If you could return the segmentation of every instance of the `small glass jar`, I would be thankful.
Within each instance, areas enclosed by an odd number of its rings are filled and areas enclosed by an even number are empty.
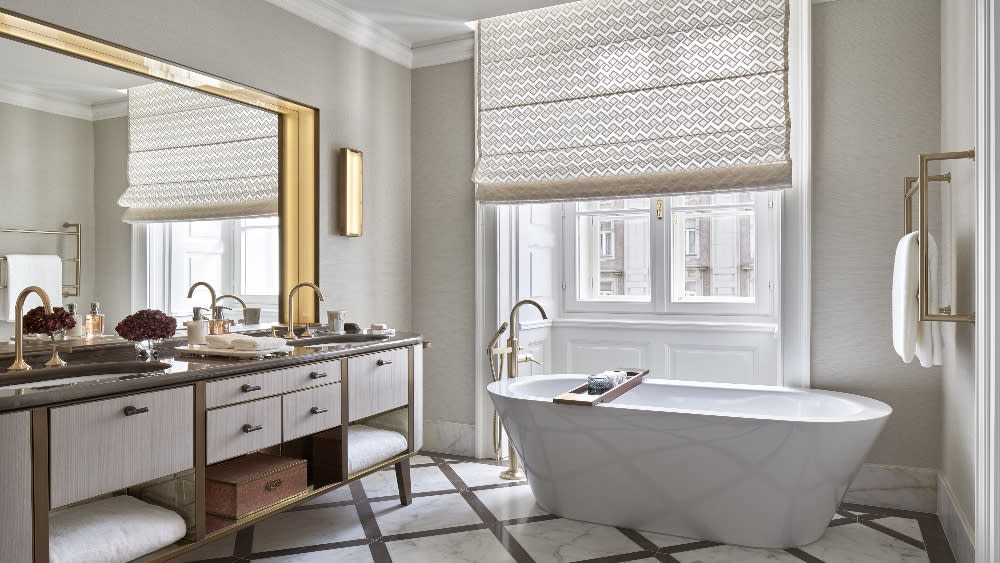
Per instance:
[[[588,395],[600,395],[609,391],[613,388],[614,384],[612,378],[606,375],[597,374],[599,375],[592,375],[588,377]]]

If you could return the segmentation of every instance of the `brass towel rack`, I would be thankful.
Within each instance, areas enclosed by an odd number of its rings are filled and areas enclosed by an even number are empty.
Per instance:
[[[975,322],[975,314],[960,315],[953,314],[950,306],[941,307],[937,313],[932,314],[929,310],[929,245],[923,244],[928,236],[928,185],[930,181],[951,183],[950,171],[940,175],[928,175],[928,163],[934,161],[965,159],[975,159],[975,149],[964,151],[919,154],[919,177],[904,177],[904,235],[913,231],[912,218],[912,200],[915,194],[919,198],[918,213],[918,226],[920,246],[919,267],[919,321],[937,321],[971,323]]]
[[[63,230],[48,230],[17,228],[0,228],[0,233],[14,233],[70,236],[75,237],[75,257],[62,259],[63,263],[73,263],[75,272],[74,284],[63,284],[63,290],[62,295],[65,297],[80,296],[81,274],[81,251],[82,245],[81,238],[81,224],[65,222],[62,226]],[[6,278],[0,285],[0,290],[8,287]],[[0,257],[0,261],[6,262],[6,257]]]

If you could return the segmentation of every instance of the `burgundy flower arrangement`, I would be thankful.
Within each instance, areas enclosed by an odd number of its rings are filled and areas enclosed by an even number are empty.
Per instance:
[[[72,315],[62,307],[54,307],[51,314],[45,313],[44,306],[39,306],[32,309],[25,314],[22,319],[24,332],[29,333],[44,333],[51,334],[63,330],[73,328],[76,324]]]
[[[116,325],[116,332],[125,339],[132,341],[138,341],[150,339],[169,338],[175,334],[177,323],[176,319],[159,310],[149,309],[143,309],[126,317]]]

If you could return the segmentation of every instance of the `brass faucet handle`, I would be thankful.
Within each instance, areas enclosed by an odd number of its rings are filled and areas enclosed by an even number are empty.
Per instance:
[[[525,363],[529,362],[534,363],[540,366],[543,365],[541,361],[536,360],[533,355],[529,352],[517,355],[517,359],[518,363]]]
[[[512,349],[509,347],[498,347],[490,350],[491,356],[503,355],[511,353]]]

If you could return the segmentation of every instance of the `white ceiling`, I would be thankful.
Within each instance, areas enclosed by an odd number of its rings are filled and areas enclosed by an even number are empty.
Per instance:
[[[99,115],[102,107],[123,103],[127,97],[121,90],[149,83],[150,79],[7,39],[0,39],[0,102],[8,103],[85,119],[95,119],[95,110]]]
[[[572,0],[337,0],[342,4],[402,38],[414,47],[470,33],[465,22],[565,3]]]

